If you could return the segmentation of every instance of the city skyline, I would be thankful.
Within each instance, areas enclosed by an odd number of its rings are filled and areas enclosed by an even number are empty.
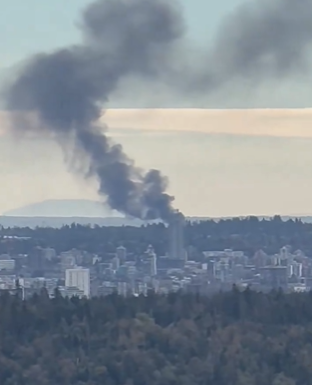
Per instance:
[[[306,385],[311,383],[312,271],[312,87],[312,0],[65,0],[42,1],[0,0],[0,187],[0,383],[4,385],[55,384],[158,384]]]

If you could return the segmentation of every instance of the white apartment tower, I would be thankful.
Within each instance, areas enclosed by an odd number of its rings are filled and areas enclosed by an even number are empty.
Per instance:
[[[169,223],[168,229],[169,237],[169,258],[175,260],[186,260],[186,254],[184,244],[184,235],[185,219],[182,213],[177,210],[171,217]]]
[[[84,295],[85,296],[89,298],[90,296],[90,271],[89,269],[76,267],[76,268],[71,269],[67,269],[65,272],[65,286],[68,287],[75,287],[82,291],[83,291]]]
[[[150,245],[149,245],[146,252],[145,253],[146,257],[149,262],[149,272],[150,276],[156,276],[157,274],[157,257],[153,247]]]
[[[124,264],[126,262],[127,258],[127,249],[125,247],[121,246],[120,246],[116,248],[116,252],[115,257],[119,259],[120,263],[120,264]]]

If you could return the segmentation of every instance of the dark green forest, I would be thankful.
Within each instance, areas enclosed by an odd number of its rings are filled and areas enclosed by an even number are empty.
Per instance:
[[[197,385],[312,385],[312,293],[286,294],[277,290],[266,294],[249,290],[240,291],[234,286],[232,291],[206,297],[198,295],[177,293],[164,296],[151,292],[146,296],[124,298],[114,294],[106,297],[88,299],[62,298],[56,290],[55,297],[51,299],[44,290],[38,295],[24,301],[19,296],[5,293],[0,296],[0,385],[81,385],[85,384],[92,385]]]
[[[185,243],[187,247],[192,249],[192,259],[200,260],[202,251],[231,249],[244,251],[246,255],[252,256],[256,250],[262,249],[269,254],[277,253],[282,246],[290,245],[293,250],[301,249],[307,255],[312,257],[312,224],[303,222],[297,218],[284,221],[278,215],[270,219],[258,219],[257,217],[225,219],[220,221],[208,220],[188,223],[185,230]],[[138,227],[115,227],[85,226],[76,224],[65,226],[59,229],[53,228],[0,228],[0,236],[15,235],[26,237],[31,237],[31,240],[11,243],[0,243],[0,253],[8,252],[26,254],[30,252],[34,246],[53,247],[59,252],[76,248],[99,254],[115,252],[116,246],[124,245],[130,253],[139,254],[143,253],[149,244],[153,245],[158,256],[164,255],[168,248],[168,233],[164,224],[155,224]]]

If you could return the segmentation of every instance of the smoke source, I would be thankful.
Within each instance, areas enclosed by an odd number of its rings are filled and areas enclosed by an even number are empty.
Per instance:
[[[190,64],[184,39],[184,22],[179,6],[172,0],[98,0],[86,8],[82,16],[82,44],[58,50],[49,54],[40,54],[31,59],[6,91],[5,96],[7,108],[14,112],[12,126],[20,133],[21,128],[27,131],[33,129],[33,120],[26,121],[25,112],[34,112],[40,128],[51,134],[68,151],[69,144],[74,146],[73,156],[86,161],[87,168],[82,171],[85,177],[96,177],[99,182],[99,192],[112,208],[128,215],[145,219],[161,218],[166,220],[171,215],[173,198],[166,193],[167,181],[158,170],[141,171],[125,153],[121,146],[112,142],[98,123],[103,105],[125,77],[136,75],[149,80],[164,81],[179,92],[194,92],[206,95],[237,78],[246,77],[259,82],[271,77],[277,78],[286,77],[305,68],[310,51],[312,38],[312,0],[254,0],[243,5],[223,22],[212,46],[193,57]],[[18,118],[23,115],[23,125]],[[180,48],[185,48],[184,55]]]

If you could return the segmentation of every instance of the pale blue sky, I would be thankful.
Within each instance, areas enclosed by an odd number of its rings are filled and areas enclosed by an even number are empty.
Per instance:
[[[0,68],[9,66],[33,53],[44,50],[45,51],[69,44],[79,40],[79,31],[75,25],[79,20],[80,10],[90,2],[87,0],[55,0],[51,1],[43,0],[0,0],[0,39],[1,53]],[[186,20],[189,27],[189,36],[198,42],[208,40],[210,35],[214,33],[220,21],[224,16],[238,5],[243,0],[181,0],[184,10]]]

